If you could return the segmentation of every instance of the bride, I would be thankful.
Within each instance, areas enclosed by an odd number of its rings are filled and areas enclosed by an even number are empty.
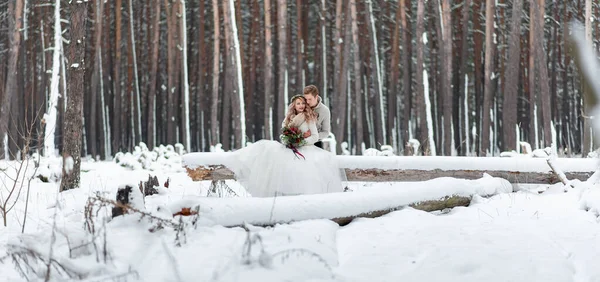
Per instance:
[[[282,127],[296,127],[301,130],[305,137],[304,145],[299,147],[295,150],[279,142],[270,140],[261,140],[234,152],[230,168],[235,173],[237,181],[254,197],[265,197],[306,194],[314,194],[343,191],[342,181],[345,180],[345,173],[339,167],[332,153],[319,148],[313,145],[318,141],[318,132],[316,126],[316,114],[307,104],[305,99],[301,94],[292,97],[285,119],[282,123]]]

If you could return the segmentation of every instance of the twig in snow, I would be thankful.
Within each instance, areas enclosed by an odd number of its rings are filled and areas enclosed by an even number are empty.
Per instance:
[[[547,162],[549,166],[553,172],[558,178],[565,186],[570,186],[571,188],[575,188],[574,187],[567,178],[563,171],[554,166],[553,159],[548,157]]]

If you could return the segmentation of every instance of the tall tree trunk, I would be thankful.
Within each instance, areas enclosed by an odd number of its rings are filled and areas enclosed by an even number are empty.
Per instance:
[[[496,47],[493,40],[494,28],[494,20],[495,0],[486,0],[486,33],[485,69],[485,85],[483,107],[482,127],[480,156],[486,156],[490,147],[490,111],[492,106],[492,102],[494,94],[494,82],[492,81],[492,77],[494,69],[494,60],[495,56],[494,52]]]
[[[351,0],[350,6],[353,49],[354,87],[355,116],[356,125],[355,128],[356,139],[355,143],[356,151],[358,155],[362,154],[363,134],[364,134],[363,123],[363,113],[361,84],[362,70],[362,66],[360,58],[360,49],[359,32],[357,22],[358,22],[356,5],[358,0]]]
[[[219,0],[212,0],[213,14],[213,37],[213,55],[212,78],[211,112],[211,146],[215,146],[219,141],[219,133],[218,112],[219,85],[220,65],[220,33],[219,10]]]
[[[175,67],[177,49],[175,37],[177,33],[176,26],[176,16],[173,9],[175,9],[169,0],[165,0],[165,10],[167,18],[167,74],[167,118],[166,122],[167,128],[167,144],[175,144],[177,139],[177,125],[176,108],[178,105],[175,98],[177,92],[178,92],[175,80],[176,80],[176,65]]]
[[[469,151],[469,133],[467,118],[469,114],[468,105],[468,84],[467,64],[469,51],[468,48],[469,20],[471,0],[465,0],[462,9],[462,29],[460,43],[461,41],[459,64],[458,77],[459,85],[458,85],[460,101],[462,101],[461,107],[457,107],[461,109],[461,115],[459,118],[461,125],[455,124],[455,131],[461,131],[456,133],[462,137],[456,143],[459,152],[466,156]],[[458,130],[461,126],[465,126],[465,130]]]
[[[408,141],[409,139],[411,129],[409,128],[410,124],[409,122],[411,118],[412,104],[412,99],[413,95],[412,90],[412,65],[411,61],[412,55],[411,53],[412,41],[409,23],[407,19],[407,12],[411,10],[411,1],[408,1],[408,6],[406,0],[400,0],[399,3],[401,11],[400,14],[402,30],[401,29],[402,55],[402,59],[401,59],[403,68],[402,75],[403,113],[401,129],[402,127],[402,132],[399,136],[404,135],[405,138],[398,138],[401,140]],[[403,145],[404,144],[399,144],[399,150]]]
[[[297,65],[296,63],[297,71],[297,75],[296,80],[298,85],[297,89],[298,93],[302,93],[303,86],[305,85],[305,75],[306,77],[305,68],[305,63],[306,57],[305,55],[306,43],[304,35],[304,23],[306,22],[306,18],[303,17],[303,10],[308,8],[304,0],[296,0],[297,26],[297,50],[298,48],[297,57]]]
[[[394,129],[398,129],[400,125],[396,123],[398,114],[396,110],[399,98],[399,92],[397,87],[400,79],[399,71],[400,55],[400,31],[402,27],[402,32],[405,31],[401,24],[406,24],[402,20],[402,15],[404,12],[404,0],[398,1],[398,6],[396,9],[394,30],[392,36],[392,53],[390,63],[390,74],[388,77],[388,92],[387,109],[388,113],[387,117],[387,132],[390,133],[386,142],[395,146],[393,136]],[[398,139],[402,139],[400,136],[401,130],[396,130],[398,133]],[[398,147],[398,152],[401,148],[403,147]]]
[[[285,116],[286,106],[288,102],[288,90],[287,75],[288,71],[287,52],[287,14],[287,0],[277,0],[277,20],[278,32],[277,32],[279,48],[278,49],[278,87],[277,91],[278,95],[277,104],[276,124],[280,124],[284,117]]]
[[[537,13],[535,11],[535,1],[530,1],[529,46],[529,68],[527,73],[529,85],[529,117],[530,121],[529,126],[529,142],[531,145],[532,149],[537,149],[539,143],[537,122],[538,118],[537,111],[537,84],[535,83],[536,71],[535,64],[536,48],[538,48],[535,38],[536,30]]]
[[[60,19],[61,19],[60,6],[60,0],[56,0],[54,10],[53,37],[54,46],[52,64],[52,69],[50,91],[50,95],[48,101],[47,115],[45,117],[45,134],[46,138],[44,138],[44,156],[48,157],[55,155],[56,148],[55,143],[55,134],[57,123],[57,107],[59,96],[60,71],[62,50],[62,31]],[[2,132],[1,127],[0,132]]]
[[[387,135],[385,121],[385,106],[384,101],[382,73],[380,62],[379,45],[375,24],[375,20],[373,12],[372,2],[367,2],[367,21],[369,26],[368,33],[370,41],[371,59],[371,66],[373,86],[375,92],[377,96],[375,100],[376,111],[375,120],[376,124],[375,128],[380,130],[376,130],[376,143],[384,143],[387,139]]]
[[[442,36],[441,34],[443,45],[442,52],[443,75],[441,79],[443,88],[440,94],[444,98],[442,99],[443,115],[443,130],[444,128],[443,141],[444,145],[442,151],[442,155],[451,155],[453,150],[452,145],[453,138],[452,131],[453,108],[454,108],[453,102],[452,77],[453,70],[452,63],[452,25],[450,0],[441,0],[442,22]],[[458,124],[454,125],[456,131],[458,128]]]
[[[245,127],[244,99],[243,90],[242,64],[241,60],[239,40],[237,30],[235,11],[233,0],[225,0],[224,17],[226,44],[226,48],[228,51],[227,59],[226,60],[229,77],[227,79],[233,86],[231,103],[232,107],[233,127],[235,139],[235,148],[241,148],[245,146],[245,136],[246,132]]]
[[[592,143],[591,124],[589,116],[589,113],[583,113],[583,132],[582,153],[582,157],[586,157],[591,152],[592,148]],[[593,44],[592,35],[592,0],[585,0],[585,33],[586,41],[591,45]],[[586,95],[582,95],[583,99],[582,104],[587,107],[588,102],[586,98]],[[586,109],[583,106],[582,109]]]
[[[416,82],[415,116],[417,120],[417,137],[420,143],[423,154],[427,154],[429,147],[427,121],[427,116],[425,103],[424,83],[423,67],[424,61],[424,44],[423,40],[424,26],[424,0],[418,0],[417,9],[416,32],[416,63],[415,84]]]
[[[265,92],[264,109],[264,138],[272,140],[274,136],[273,115],[273,103],[275,100],[273,85],[273,37],[272,32],[271,9],[271,4],[270,0],[264,0],[265,30],[265,54],[264,77]]]
[[[474,84],[475,110],[476,114],[474,115],[476,132],[473,141],[475,145],[475,151],[480,152],[481,143],[482,139],[481,138],[482,104],[483,106],[482,99],[484,92],[483,81],[484,83],[483,74],[484,74],[483,67],[483,33],[478,31],[482,31],[481,16],[481,3],[485,0],[474,0],[473,11],[473,24],[474,52],[473,56],[474,66]]]
[[[12,100],[15,95],[18,95],[17,88],[18,83],[17,78],[17,64],[19,57],[19,51],[21,47],[21,36],[23,9],[23,0],[8,1],[8,20],[9,42],[9,49],[7,71],[6,83],[4,92],[4,96],[1,102],[0,111],[0,159],[3,159],[10,154],[4,151],[4,147],[8,147],[6,142],[10,139],[7,135],[8,133],[8,123],[11,116],[11,110]]]
[[[87,2],[74,2],[71,4],[70,21],[70,43],[68,47],[69,74],[67,77],[67,92],[69,95],[67,99],[67,105],[63,127],[65,136],[63,143],[63,165],[61,186],[59,191],[63,191],[79,187],[80,181],[81,149],[82,145],[83,111],[83,106],[85,63],[84,61],[85,53],[85,36],[87,12]]]
[[[551,127],[551,113],[550,94],[546,54],[544,50],[544,29],[545,7],[545,0],[536,0],[537,2],[533,1],[537,15],[535,23],[536,41],[537,46],[536,49],[536,59],[535,61],[539,86],[540,84],[540,95],[542,118],[542,126],[544,135],[542,148],[550,147],[552,142]]]
[[[259,139],[261,135],[265,136],[260,128],[262,119],[259,118],[261,106],[264,106],[260,99],[261,92],[257,90],[257,85],[261,85],[257,80],[257,75],[259,67],[258,63],[262,57],[263,48],[260,48],[261,44],[260,19],[260,8],[258,0],[253,0],[252,3],[251,14],[257,16],[251,20],[251,24],[250,35],[248,39],[249,53],[249,61],[247,64],[246,72],[248,77],[248,83],[244,85],[246,118],[251,121],[252,127],[248,127],[245,135],[255,137],[251,140]]]
[[[151,149],[157,145],[156,130],[156,95],[157,75],[159,56],[160,25],[161,2],[158,0],[154,2],[154,6],[152,22],[152,39],[151,64],[149,74],[149,80],[147,120],[147,135],[146,140],[148,143],[148,148]]]
[[[340,96],[345,94],[341,89],[340,81],[339,79],[341,75],[341,66],[343,58],[342,52],[343,42],[342,34],[343,24],[343,0],[336,0],[335,21],[335,27],[333,31],[332,46],[334,47],[333,68],[333,87],[332,100],[335,101]],[[339,110],[332,109],[333,112],[337,112]],[[337,104],[332,106],[337,107]],[[340,138],[337,135],[336,138]]]
[[[89,128],[90,142],[89,146],[91,150],[92,157],[96,159],[97,151],[97,135],[96,137],[97,129],[97,103],[99,96],[104,94],[101,91],[99,94],[99,84],[101,77],[100,78],[101,56],[102,31],[103,25],[102,19],[104,12],[104,1],[100,0],[95,1],[95,5],[94,43],[94,62],[91,85],[91,99]]]
[[[132,0],[128,0],[129,8],[129,13],[130,35],[130,39],[131,49],[133,61],[133,67],[135,82],[135,94],[131,93],[129,95],[135,95],[133,100],[135,104],[131,106],[132,110],[130,114],[134,115],[136,117],[134,123],[131,125],[135,127],[132,131],[134,134],[133,139],[136,145],[140,142],[142,137],[141,122],[141,114],[140,97],[141,99],[140,91],[140,87],[138,75],[137,55],[136,50],[136,44],[134,36],[133,11],[133,7]]]
[[[115,0],[115,5],[114,9],[115,13],[115,50],[115,57],[113,63],[113,81],[112,79],[114,90],[113,89],[114,101],[113,103],[115,108],[113,116],[114,123],[113,142],[113,149],[118,152],[123,148],[123,130],[122,126],[126,124],[122,118],[122,105],[123,103],[121,87],[121,77],[120,73],[121,65],[121,43],[122,31],[121,14],[122,0]]]
[[[188,73],[187,40],[187,22],[185,0],[180,0],[180,10],[181,18],[180,31],[181,35],[182,57],[181,63],[182,63],[182,74],[183,95],[184,97],[183,102],[182,121],[183,143],[187,152],[191,152],[191,144],[190,121],[190,95]]]
[[[206,132],[207,134],[206,121],[207,115],[209,111],[208,102],[209,101],[205,86],[206,83],[205,78],[206,76],[207,50],[205,42],[206,33],[205,10],[205,1],[199,1],[198,24],[197,28],[198,36],[197,40],[198,44],[196,87],[196,103],[195,107],[196,111],[196,128],[192,131],[196,131],[198,139],[197,142],[198,151],[204,151],[206,148]]]
[[[519,84],[520,43],[521,27],[521,15],[523,11],[523,4],[522,0],[513,0],[511,27],[508,43],[508,61],[504,76],[506,81],[503,103],[502,121],[503,125],[503,150],[508,151],[517,149],[516,131],[517,121],[517,103]]]
[[[336,79],[339,80],[339,89],[336,89],[332,111],[332,125],[334,134],[337,141],[336,151],[341,153],[341,142],[345,140],[345,135],[347,119],[348,99],[348,71],[350,62],[351,48],[350,44],[344,44],[343,46],[342,63],[339,75]],[[344,42],[351,42],[352,38],[350,20],[350,5],[346,5],[347,8],[345,12],[346,18],[344,22],[345,27],[344,30]]]

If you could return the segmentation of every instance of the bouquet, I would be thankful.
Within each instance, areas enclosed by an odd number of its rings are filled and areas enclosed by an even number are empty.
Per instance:
[[[284,127],[280,136],[282,142],[286,147],[291,149],[297,157],[300,156],[305,159],[303,155],[297,150],[298,147],[307,144],[304,138],[303,133],[299,128],[295,127]]]
[[[296,147],[302,146],[306,144],[306,141],[304,140],[303,133],[301,130],[296,127],[285,127],[283,128],[282,129],[282,133],[280,137],[283,144],[289,147],[291,146]]]

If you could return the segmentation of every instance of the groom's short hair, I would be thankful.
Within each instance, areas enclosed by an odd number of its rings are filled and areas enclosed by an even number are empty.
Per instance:
[[[315,97],[319,95],[319,93],[318,88],[314,85],[309,85],[305,87],[304,86],[303,93],[304,95],[308,95],[309,94]]]

